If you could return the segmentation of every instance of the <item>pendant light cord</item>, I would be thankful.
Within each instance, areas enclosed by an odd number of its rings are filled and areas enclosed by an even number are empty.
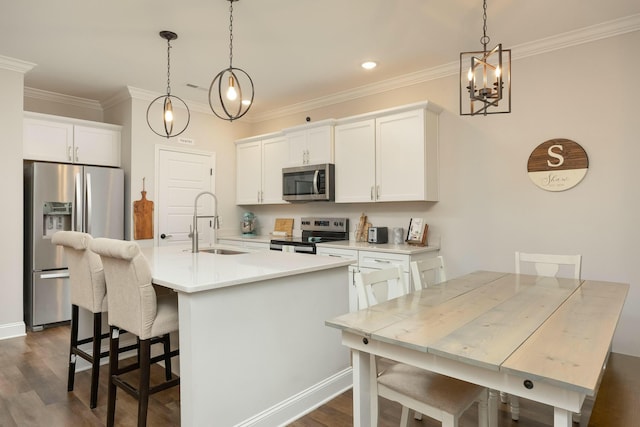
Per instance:
[[[167,43],[168,44],[167,51],[167,95],[170,95],[171,88],[170,87],[170,50],[171,48],[170,41],[168,38]]]
[[[229,11],[230,9],[229,32],[230,36],[229,37],[229,52],[230,67],[228,68],[232,68],[233,50],[233,1],[235,0],[230,0],[230,6]]]

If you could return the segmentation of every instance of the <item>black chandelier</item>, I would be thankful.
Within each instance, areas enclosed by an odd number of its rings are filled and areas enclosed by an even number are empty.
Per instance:
[[[494,49],[487,50],[490,39],[487,35],[487,2],[483,0],[483,35],[480,40],[483,47],[483,51],[465,52],[460,53],[460,115],[482,115],[511,112],[511,86],[510,82],[511,72],[511,49],[502,49],[502,44],[498,44]]]
[[[159,33],[160,37],[167,40],[167,93],[156,98],[149,104],[147,111],[147,122],[150,129],[158,135],[168,138],[174,137],[183,133],[186,129],[190,121],[190,113],[188,107],[184,101],[180,98],[171,94],[170,81],[170,52],[171,46],[170,42],[178,37],[176,33],[169,31],[162,31]],[[182,129],[178,132],[174,133],[174,124],[176,120],[176,116],[173,105],[175,101],[182,104],[187,113],[186,123]],[[152,117],[152,106],[162,99],[162,109],[161,124],[157,124],[159,115]],[[163,128],[160,132],[156,128]],[[152,126],[152,120],[154,123]]]
[[[233,67],[233,3],[239,0],[226,0],[230,2],[229,39],[229,67],[223,70],[214,77],[209,89],[209,104],[214,114],[218,117],[225,120],[232,121],[240,118],[246,114],[253,103],[254,95],[254,88],[252,79],[245,71],[239,68]]]

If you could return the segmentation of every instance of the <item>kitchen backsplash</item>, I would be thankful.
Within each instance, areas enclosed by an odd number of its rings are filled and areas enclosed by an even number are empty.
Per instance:
[[[257,216],[257,235],[267,235],[272,232],[276,218],[294,218],[293,234],[298,237],[301,233],[300,226],[300,218],[306,216],[348,217],[350,224],[350,239],[354,240],[353,236],[362,213],[366,214],[368,222],[375,226],[394,228],[395,227],[403,227],[405,234],[411,217],[423,217],[429,226],[429,237],[435,239],[440,234],[438,224],[430,221],[429,211],[438,202],[404,202],[345,204],[339,204],[328,202],[312,202],[301,204],[276,205],[260,206],[247,206],[237,207],[238,224],[236,234],[240,234],[240,219],[244,212],[251,211]]]

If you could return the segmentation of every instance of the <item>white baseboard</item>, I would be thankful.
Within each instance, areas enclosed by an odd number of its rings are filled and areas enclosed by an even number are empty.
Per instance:
[[[312,411],[352,387],[353,382],[352,373],[352,368],[350,367],[338,373],[289,398],[246,420],[236,425],[235,427],[261,427],[284,426]]]
[[[25,336],[26,334],[26,326],[24,322],[16,322],[12,323],[0,325],[0,340],[2,340],[16,337]]]

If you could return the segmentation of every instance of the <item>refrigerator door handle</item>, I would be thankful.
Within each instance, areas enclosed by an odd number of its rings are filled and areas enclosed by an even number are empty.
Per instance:
[[[76,173],[74,180],[74,195],[73,199],[72,220],[72,231],[81,231],[80,221],[81,221],[80,201],[82,193],[81,184],[81,178],[80,173]]]
[[[40,277],[42,279],[51,279],[64,278],[68,278],[70,277],[68,271],[61,273],[49,273],[41,274]]]
[[[86,172],[86,207],[85,224],[84,231],[90,235],[92,231],[91,229],[92,217],[92,195],[91,174]]]

